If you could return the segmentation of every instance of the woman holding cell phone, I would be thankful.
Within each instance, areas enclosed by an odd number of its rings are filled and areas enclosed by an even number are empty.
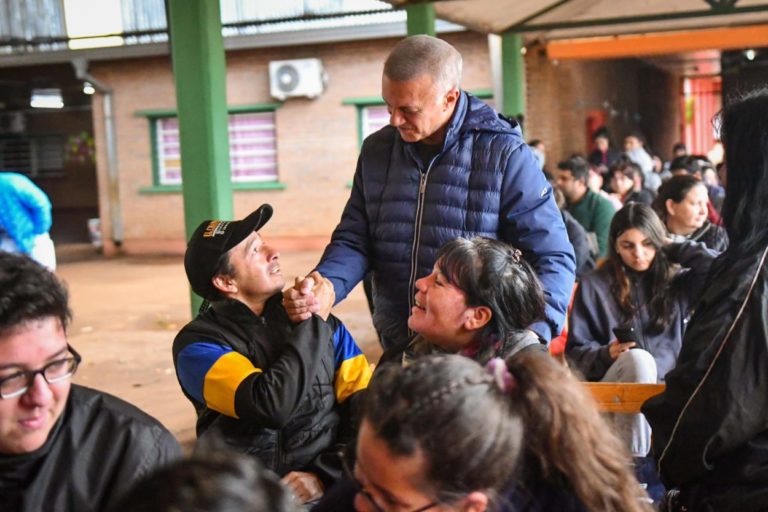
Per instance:
[[[629,203],[615,214],[609,230],[609,256],[597,270],[582,279],[576,293],[570,317],[570,329],[565,352],[572,366],[588,381],[662,383],[666,374],[675,364],[692,304],[703,285],[711,263],[718,254],[695,242],[671,243],[666,237],[666,229],[651,207],[638,203]],[[617,415],[614,419],[620,433],[635,456],[646,457],[650,447],[650,429],[641,415]]]

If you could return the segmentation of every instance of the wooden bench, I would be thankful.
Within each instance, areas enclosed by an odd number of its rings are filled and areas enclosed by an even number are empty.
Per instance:
[[[596,401],[601,412],[622,413],[631,414],[640,412],[641,405],[648,399],[663,392],[665,388],[664,384],[613,383],[592,382],[585,382],[586,387],[589,389]]]

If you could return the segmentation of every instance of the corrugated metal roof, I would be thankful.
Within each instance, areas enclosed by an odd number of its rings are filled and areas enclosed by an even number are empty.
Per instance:
[[[527,0],[438,0],[434,2],[436,17],[463,25],[470,29],[486,33],[521,32],[528,39],[546,40],[686,30],[768,23],[768,0]],[[420,2],[409,0],[386,0],[393,5],[399,7]]]
[[[405,12],[394,9],[392,5],[379,0],[282,0],[278,2],[271,0],[220,0],[221,18],[224,37],[341,28],[359,25],[383,24],[406,21]],[[61,0],[4,0],[0,4],[0,53],[14,54],[67,49],[69,38],[66,29],[64,5]],[[123,31],[119,34],[95,34],[92,39],[110,35],[122,35],[124,45],[167,43],[167,24],[164,0],[120,0],[121,14]],[[81,13],[66,13],[76,16]],[[85,11],[82,16],[90,16]]]

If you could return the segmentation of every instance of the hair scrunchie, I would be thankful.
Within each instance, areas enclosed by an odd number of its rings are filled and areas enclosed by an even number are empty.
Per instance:
[[[516,386],[516,380],[513,374],[509,370],[505,361],[498,357],[494,357],[486,364],[486,371],[493,377],[496,384],[501,391],[506,394],[511,392]]]

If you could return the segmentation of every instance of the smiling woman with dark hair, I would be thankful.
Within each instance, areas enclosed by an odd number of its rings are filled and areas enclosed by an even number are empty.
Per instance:
[[[484,363],[493,357],[505,357],[529,348],[545,350],[546,346],[526,327],[544,317],[544,293],[536,274],[518,249],[498,240],[476,237],[471,239],[459,238],[445,244],[438,253],[436,263],[431,274],[416,281],[417,292],[408,325],[417,335],[406,345],[387,350],[382,357],[381,362],[399,361],[404,363],[428,353],[439,352],[458,353]]]

